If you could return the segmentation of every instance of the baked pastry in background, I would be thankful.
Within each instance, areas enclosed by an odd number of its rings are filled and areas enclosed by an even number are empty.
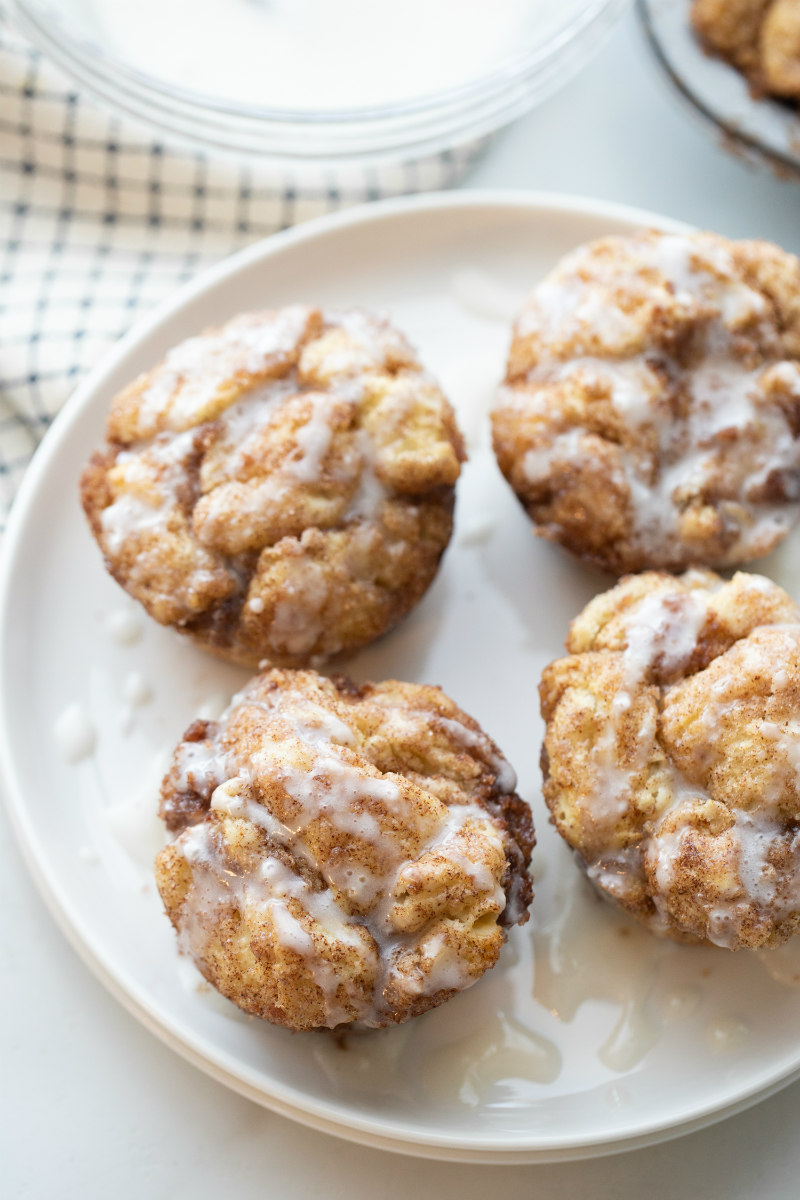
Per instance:
[[[729,62],[746,76],[757,95],[769,94],[779,98],[800,101],[800,0],[693,0],[691,16],[693,26],[706,48]]]
[[[434,381],[421,367],[405,338],[384,320],[356,310],[333,315],[299,306],[237,317],[221,328],[184,342],[112,400],[106,448],[93,456],[82,477],[83,504],[110,573],[160,623],[177,627],[209,650],[246,665],[264,659],[296,665],[362,646],[391,628],[417,603],[432,580],[451,533],[455,483],[464,454],[452,410]]]
[[[341,676],[332,680],[312,672],[273,669],[253,679],[218,722],[196,721],[186,732],[162,786],[161,814],[176,839],[157,855],[156,882],[182,947],[210,983],[247,1012],[296,1030],[351,1024],[378,1027],[419,1015],[476,982],[497,961],[507,926],[527,921],[532,889],[527,869],[534,838],[530,809],[514,792],[515,775],[482,729],[437,688],[392,681],[358,686]]]
[[[800,262],[777,247],[762,241],[733,242],[708,233],[674,235],[647,231],[605,238],[570,252],[535,290],[515,327],[506,376],[493,413],[493,439],[499,465],[540,533],[583,558],[617,574],[649,568],[679,570],[692,565],[729,565],[761,557],[775,546],[798,516],[800,489]]]
[[[614,589],[595,598],[573,622],[567,643],[569,657],[554,662],[544,672],[540,690],[546,733],[542,757],[545,798],[556,826],[598,890],[661,935],[734,949],[778,946],[800,927],[800,612],[783,589],[761,576],[738,573],[727,583],[709,571],[690,571],[680,578],[653,572],[623,579]]]

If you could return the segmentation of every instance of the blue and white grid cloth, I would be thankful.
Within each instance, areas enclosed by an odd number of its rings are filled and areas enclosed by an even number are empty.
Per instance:
[[[205,266],[255,240],[311,217],[371,199],[449,186],[457,180],[476,153],[475,145],[412,163],[348,170],[346,178],[327,169],[301,180],[267,171],[254,162],[229,160],[154,139],[153,133],[133,120],[112,115],[74,85],[7,24],[0,5],[0,516],[0,529],[35,446],[81,376],[140,315]]]

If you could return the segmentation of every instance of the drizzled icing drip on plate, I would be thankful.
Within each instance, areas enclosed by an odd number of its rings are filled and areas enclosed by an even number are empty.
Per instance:
[[[297,1029],[353,1023],[376,1027],[417,1015],[472,984],[496,962],[504,936],[502,926],[526,920],[531,887],[526,869],[534,836],[528,808],[513,794],[514,774],[489,738],[437,689],[392,682],[358,688],[346,680],[328,681],[315,673],[272,670],[252,681],[217,722],[195,721],[179,746],[162,788],[162,816],[177,838],[157,857],[156,880],[182,946],[208,980],[247,1011]]]
[[[546,668],[541,686],[545,722],[545,797],[561,834],[573,848],[596,886],[655,930],[680,939],[706,941],[728,948],[778,946],[800,927],[800,725],[795,716],[800,695],[800,613],[784,591],[763,577],[739,574],[728,584],[709,572],[692,571],[680,578],[654,573],[629,578],[591,602],[573,624],[567,646],[572,655]]]

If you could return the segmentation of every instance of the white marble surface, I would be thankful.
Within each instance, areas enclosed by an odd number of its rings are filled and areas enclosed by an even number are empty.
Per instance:
[[[0,960],[4,980],[0,1002],[0,1051],[4,1086],[0,1091],[0,1146],[3,1196],[107,1198],[237,1196],[358,1200],[435,1195],[442,1200],[471,1200],[500,1188],[506,1198],[629,1200],[647,1194],[666,1200],[692,1197],[698,1200],[782,1200],[796,1194],[800,1163],[800,1084],[719,1126],[658,1147],[594,1161],[526,1167],[474,1167],[419,1161],[350,1145],[296,1126],[232,1094],[180,1060],[126,1014],[75,957],[35,893],[3,817],[0,847]],[[656,72],[630,15],[595,61],[564,92],[497,140],[466,184],[555,190],[603,197],[643,206],[736,236],[766,236],[800,252],[800,187],[757,172],[725,154],[679,105]]]

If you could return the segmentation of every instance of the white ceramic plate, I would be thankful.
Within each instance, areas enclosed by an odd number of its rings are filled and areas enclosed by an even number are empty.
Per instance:
[[[570,617],[609,580],[536,539],[488,453],[485,413],[505,361],[510,317],[529,287],[569,248],[591,237],[667,220],[606,204],[514,194],[470,193],[377,204],[270,239],[208,273],[136,329],[78,390],[48,435],[22,487],[8,533],[1,596],[0,754],[11,813],[32,871],[65,933],[112,992],[165,1042],[217,1078],[260,1103],[328,1132],[409,1153],[464,1160],[518,1162],[603,1153],[672,1136],[736,1110],[789,1081],[800,1069],[795,955],[747,956],[661,943],[594,898],[546,820],[540,793],[537,683],[542,665],[560,653]],[[433,589],[403,627],[347,664],[355,678],[399,678],[439,683],[487,728],[519,771],[521,793],[533,803],[540,841],[534,860],[537,888],[531,925],[514,931],[498,967],[472,989],[431,1014],[397,1029],[348,1036],[345,1049],[326,1034],[295,1035],[249,1018],[207,989],[178,955],[149,873],[158,833],[153,815],[164,756],[203,704],[213,708],[245,678],[136,612],[106,574],[78,507],[76,487],[82,463],[99,440],[110,396],[180,339],[241,310],[305,299],[334,307],[355,303],[388,311],[413,340],[454,401],[473,452],[459,487],[456,537]],[[89,718],[97,735],[94,751],[68,763],[52,730],[69,707]],[[777,558],[765,568],[795,590]]]

